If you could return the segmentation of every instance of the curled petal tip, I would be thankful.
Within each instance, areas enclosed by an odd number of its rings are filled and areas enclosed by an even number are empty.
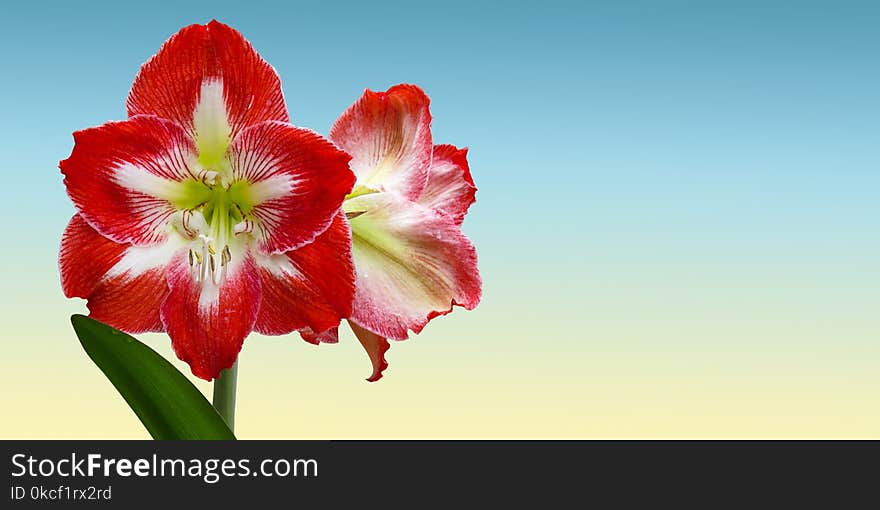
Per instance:
[[[382,378],[384,370],[388,368],[388,364],[385,358],[385,353],[390,349],[390,344],[386,338],[364,328],[350,321],[350,326],[367,353],[373,366],[373,372],[366,380],[369,382],[375,382]]]

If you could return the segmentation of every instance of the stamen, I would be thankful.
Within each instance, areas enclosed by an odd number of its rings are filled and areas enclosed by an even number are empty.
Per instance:
[[[193,250],[189,250],[188,255],[189,259],[190,271],[190,276],[195,282],[199,282],[199,267],[195,260],[197,254]]]
[[[224,248],[222,252],[221,261],[221,265],[225,267],[230,261],[231,259],[231,254],[228,245],[223,247]]]
[[[199,281],[205,281],[207,277],[208,264],[206,260],[210,258],[210,256],[207,249],[208,239],[205,235],[200,235],[200,239],[201,237],[203,242],[200,263],[200,270]],[[202,259],[206,262],[201,263]]]
[[[225,281],[227,272],[227,268],[225,264],[221,266],[220,270],[220,274],[218,280],[220,281],[215,281],[215,284],[219,286],[221,283]]]
[[[212,279],[214,284],[218,286],[222,283],[225,277],[225,265],[221,264],[219,268],[215,266],[214,258],[212,258],[211,261]]]

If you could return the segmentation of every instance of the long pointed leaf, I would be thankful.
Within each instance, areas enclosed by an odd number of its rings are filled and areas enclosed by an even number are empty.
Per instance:
[[[191,382],[165,359],[149,347],[129,335],[82,315],[72,315],[71,322],[85,351],[116,388],[139,418],[154,439],[236,439],[218,413]]]

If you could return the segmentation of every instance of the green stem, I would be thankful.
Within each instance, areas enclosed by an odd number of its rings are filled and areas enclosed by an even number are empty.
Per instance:
[[[219,377],[215,379],[213,389],[213,406],[224,420],[228,426],[230,430],[234,432],[234,424],[236,393],[238,362],[236,361],[231,368],[222,370]]]

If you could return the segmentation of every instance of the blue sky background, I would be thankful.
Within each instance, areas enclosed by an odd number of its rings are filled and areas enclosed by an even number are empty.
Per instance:
[[[480,192],[464,226],[478,247],[485,284],[484,302],[474,313],[457,312],[413,341],[393,348],[391,356],[413,356],[393,365],[381,393],[389,410],[409,392],[421,395],[425,413],[363,432],[339,426],[336,435],[544,436],[659,435],[873,435],[880,429],[880,370],[880,236],[880,5],[876,2],[687,2],[683,1],[577,2],[212,2],[55,2],[8,5],[0,21],[0,96],[3,193],[2,308],[9,328],[6,389],[23,377],[44,381],[45,389],[6,395],[12,406],[59,397],[54,377],[98,377],[77,350],[66,316],[85,307],[61,296],[55,262],[60,234],[73,211],[56,164],[70,153],[73,131],[125,116],[124,101],[137,68],[180,26],[217,19],[238,28],[279,72],[293,122],[325,133],[337,115],[367,87],[379,90],[400,82],[419,83],[433,99],[434,141],[469,146],[471,167]],[[296,346],[295,356],[309,356],[301,374],[314,382],[367,374]],[[7,433],[25,436],[37,419],[33,405]],[[488,401],[495,405],[470,428],[448,416],[468,416]],[[120,404],[108,392],[94,403],[111,417]],[[253,435],[285,433],[252,425]],[[75,400],[87,391],[72,389],[65,397]],[[272,416],[268,403],[251,411]],[[457,382],[438,390],[439,377]],[[465,383],[481,398],[463,396]],[[429,409],[448,409],[439,419]]]

